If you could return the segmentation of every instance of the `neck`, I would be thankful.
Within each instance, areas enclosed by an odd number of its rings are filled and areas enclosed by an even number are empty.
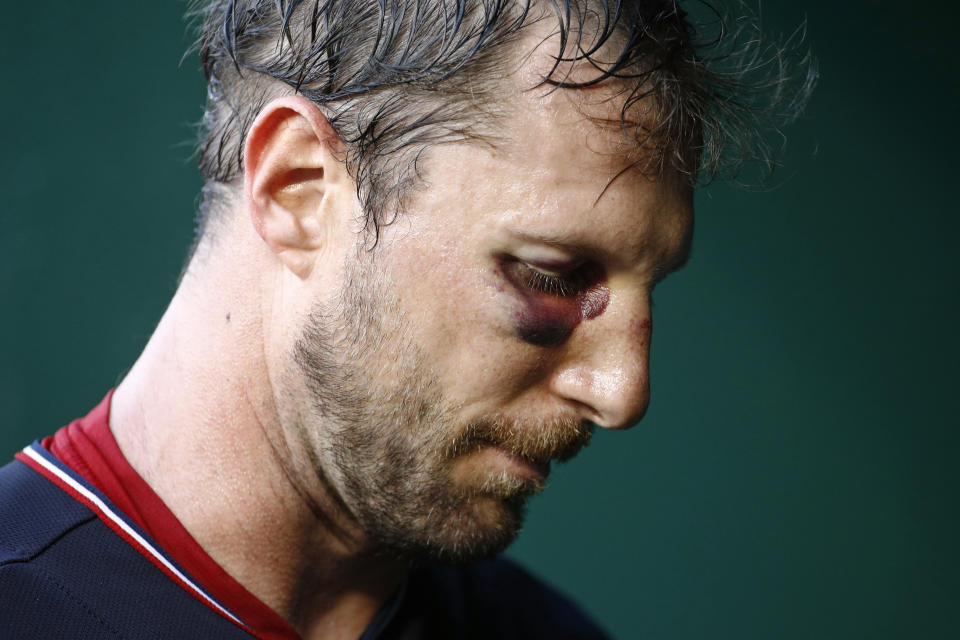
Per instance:
[[[114,393],[110,426],[124,455],[203,548],[224,569],[307,638],[357,638],[400,581],[404,567],[399,563],[377,558],[365,542],[363,534],[330,497],[298,484],[295,458],[282,443],[281,426],[263,348],[264,333],[260,283],[237,278],[236,270],[225,268],[230,277],[207,264],[202,275],[188,274],[140,358]]]

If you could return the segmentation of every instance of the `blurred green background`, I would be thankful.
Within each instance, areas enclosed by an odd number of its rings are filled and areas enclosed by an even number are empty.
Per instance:
[[[954,638],[960,627],[957,396],[958,326],[956,163],[958,84],[957,11],[951,2],[822,1],[763,5],[766,31],[788,33],[805,18],[822,77],[806,116],[787,131],[788,146],[772,189],[756,192],[717,184],[699,193],[695,251],[690,265],[658,288],[653,361],[654,397],[649,417],[630,433],[602,433],[579,459],[557,471],[511,554],[568,592],[619,638],[703,639]],[[190,159],[194,124],[201,114],[205,88],[195,55],[180,59],[190,43],[181,20],[183,2],[132,3],[113,0],[78,4],[59,1],[9,4],[3,10],[0,176],[0,389],[2,458],[93,407],[136,358],[172,292],[192,234],[192,215],[201,180]]]

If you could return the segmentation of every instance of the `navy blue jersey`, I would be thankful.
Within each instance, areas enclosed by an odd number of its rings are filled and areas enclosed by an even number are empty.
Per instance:
[[[267,629],[254,629],[209,594],[173,558],[95,488],[37,443],[17,455],[17,460],[0,469],[0,639],[29,638],[209,638],[213,639],[290,637]],[[517,639],[598,639],[606,637],[568,601],[507,560],[497,559],[454,567],[427,567],[411,570],[403,589],[386,603],[363,635],[361,640]]]

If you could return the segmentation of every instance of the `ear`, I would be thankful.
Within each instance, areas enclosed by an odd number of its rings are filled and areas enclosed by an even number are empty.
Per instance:
[[[331,232],[343,222],[344,207],[350,207],[352,199],[334,197],[353,183],[339,154],[340,140],[319,108],[303,96],[288,96],[272,101],[264,107],[251,127],[246,140],[244,154],[244,195],[254,228],[267,245],[284,265],[303,280],[309,276],[320,253],[329,241]]]

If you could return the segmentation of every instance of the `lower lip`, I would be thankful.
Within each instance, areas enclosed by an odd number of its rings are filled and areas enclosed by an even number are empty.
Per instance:
[[[499,445],[491,445],[489,448],[497,457],[506,462],[507,470],[511,475],[532,480],[544,480],[550,474],[550,463],[539,463],[520,456]]]

